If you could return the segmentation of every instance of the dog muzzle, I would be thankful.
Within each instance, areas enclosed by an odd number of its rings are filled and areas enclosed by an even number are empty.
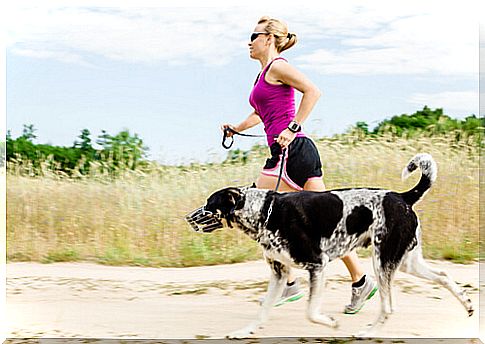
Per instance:
[[[211,232],[215,230],[223,227],[222,222],[218,214],[213,213],[204,209],[204,207],[201,207],[191,212],[185,216],[185,220],[187,221],[194,231],[198,232],[202,231],[203,232]]]

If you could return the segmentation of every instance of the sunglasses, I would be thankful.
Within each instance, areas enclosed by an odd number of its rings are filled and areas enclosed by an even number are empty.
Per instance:
[[[267,35],[270,33],[264,32],[254,32],[252,33],[250,39],[252,43],[258,36],[264,34],[262,35]]]

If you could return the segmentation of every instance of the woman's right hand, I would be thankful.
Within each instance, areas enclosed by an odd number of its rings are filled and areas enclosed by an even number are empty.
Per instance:
[[[235,130],[235,127],[233,125],[229,124],[222,124],[221,127],[221,131],[223,131],[223,132],[228,128],[234,130]],[[227,137],[231,137],[235,134],[231,131],[229,129],[226,133],[226,134]]]

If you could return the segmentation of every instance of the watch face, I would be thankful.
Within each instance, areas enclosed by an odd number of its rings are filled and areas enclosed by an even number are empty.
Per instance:
[[[290,130],[294,132],[299,131],[300,127],[301,126],[297,123],[292,121],[292,123],[291,121],[288,127]]]

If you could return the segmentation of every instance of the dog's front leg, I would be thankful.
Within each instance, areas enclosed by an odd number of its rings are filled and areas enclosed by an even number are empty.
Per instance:
[[[326,325],[334,328],[338,326],[337,321],[331,317],[327,315],[320,313],[320,309],[322,301],[323,296],[324,280],[324,266],[317,266],[319,267],[314,267],[308,270],[310,275],[310,296],[307,311],[307,316],[310,321],[317,323]]]
[[[245,327],[231,333],[226,337],[235,339],[238,338],[245,338],[254,333],[268,319],[270,310],[272,309],[278,298],[282,295],[287,279],[289,271],[288,267],[281,263],[276,261],[268,261],[272,271],[268,288],[267,294],[259,310],[256,320]]]

